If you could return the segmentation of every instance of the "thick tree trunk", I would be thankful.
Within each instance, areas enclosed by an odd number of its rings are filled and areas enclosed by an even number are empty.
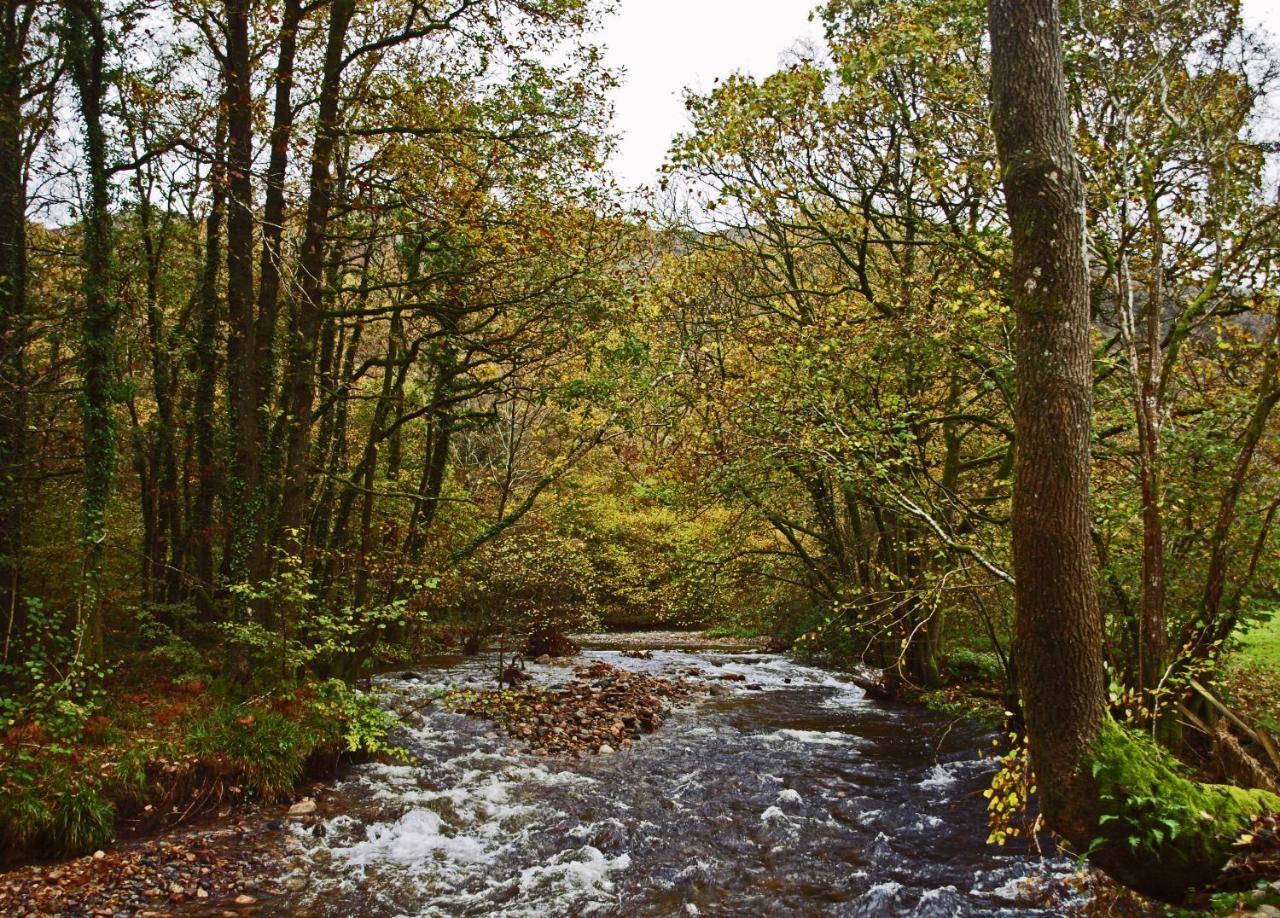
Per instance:
[[[1017,612],[1015,651],[1022,680],[1026,725],[1048,825],[1076,843],[1088,844],[1097,821],[1096,803],[1087,761],[1105,716],[1102,620],[1094,586],[1089,499],[1092,369],[1083,193],[1068,126],[1056,0],[992,0],[990,7],[994,116],[1014,253],[1012,284],[1018,325],[1016,339],[1017,376],[1016,433],[1012,526]]]
[[[65,40],[68,63],[79,99],[84,135],[84,155],[89,178],[84,225],[82,294],[84,302],[81,351],[84,482],[81,510],[81,537],[85,556],[81,606],[85,655],[92,660],[101,658],[102,646],[99,578],[106,535],[106,514],[117,458],[112,390],[117,310],[112,294],[112,230],[104,116],[106,36],[102,10],[96,0],[67,0],[65,7]]]
[[[1231,854],[1233,839],[1253,814],[1280,808],[1280,800],[1254,792],[1187,781],[1159,748],[1112,723],[1104,707],[1103,633],[1091,555],[1089,488],[1092,366],[1083,194],[1071,140],[1063,81],[1059,10],[1056,0],[990,0],[994,121],[1013,245],[1013,298],[1016,311],[1017,401],[1012,533],[1016,581],[1016,655],[1029,747],[1046,823],[1115,877],[1147,894],[1177,901],[1187,888],[1212,881]]]
[[[21,561],[23,548],[26,456],[27,397],[25,361],[27,330],[26,284],[27,277],[25,156],[23,152],[22,97],[26,38],[32,7],[16,0],[6,0],[0,7],[0,630],[0,663],[8,664],[13,658],[12,649],[21,648],[25,629],[25,609],[21,599]]]
[[[253,158],[252,64],[248,24],[251,0],[224,0],[227,39],[225,75],[228,134],[227,165],[227,315],[229,330],[227,345],[227,391],[231,437],[234,444],[226,497],[229,532],[224,566],[231,583],[256,583],[266,570],[263,524],[265,499],[260,485],[261,427],[257,404],[256,335],[253,301],[254,282],[253,271],[254,229],[252,168]],[[247,618],[251,613],[242,607],[240,615]]]

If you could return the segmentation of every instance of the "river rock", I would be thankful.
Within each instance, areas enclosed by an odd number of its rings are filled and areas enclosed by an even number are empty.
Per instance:
[[[299,817],[309,815],[316,811],[317,805],[312,798],[305,798],[289,807],[288,815],[292,817]]]
[[[602,744],[597,750],[597,754],[602,755],[606,755],[614,753],[615,750],[610,745],[606,744]]]
[[[552,688],[529,684],[512,691],[461,695],[445,702],[458,712],[497,721],[507,734],[523,741],[536,753],[575,756],[600,752],[607,747],[607,754],[629,746],[632,738],[659,729],[671,701],[689,697],[697,691],[692,683],[618,669],[600,661],[577,669],[571,682]]]

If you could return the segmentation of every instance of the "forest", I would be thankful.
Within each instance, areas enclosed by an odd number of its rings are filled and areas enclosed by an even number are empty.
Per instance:
[[[619,129],[610,98],[622,79],[599,44],[608,0],[0,0],[0,867],[0,910],[12,914],[154,914],[206,904],[280,914],[993,914],[997,867],[1024,876],[1016,905],[1055,914],[1277,913],[1280,882],[1280,48],[1227,0],[826,0],[811,13],[822,42],[795,44],[770,75],[729,74],[684,96],[686,120],[652,186],[629,193],[610,171]],[[541,819],[587,806],[574,780],[614,794],[646,773],[681,787],[712,760],[725,774],[699,791],[745,821],[719,827],[699,858],[738,832],[764,833],[741,863],[787,846],[814,859],[681,884],[672,879],[695,855],[675,837],[657,854]],[[972,875],[946,874],[928,839],[901,843],[896,873],[877,872],[876,834],[815,838],[820,783],[831,816],[862,792],[843,770],[865,759],[920,812],[943,783]],[[678,745],[729,725],[787,765],[733,759],[723,732],[694,764],[678,765]],[[507,761],[485,805],[437,738]],[[796,789],[744,790],[747,771],[771,769]]]

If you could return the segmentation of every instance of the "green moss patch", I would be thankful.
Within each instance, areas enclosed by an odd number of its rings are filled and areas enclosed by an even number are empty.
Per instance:
[[[1126,885],[1171,901],[1178,901],[1187,889],[1211,884],[1231,856],[1238,836],[1258,814],[1280,812],[1280,798],[1263,791],[1196,782],[1185,775],[1179,764],[1150,740],[1126,730],[1108,718],[1103,724],[1092,754],[1092,771],[1100,806],[1099,825],[1101,836],[1091,848],[1090,858]]]

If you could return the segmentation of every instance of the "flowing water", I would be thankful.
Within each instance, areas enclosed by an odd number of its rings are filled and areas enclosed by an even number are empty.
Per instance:
[[[776,655],[722,651],[654,651],[652,660],[627,659],[615,650],[590,650],[586,655],[625,668],[675,676],[696,665],[711,674],[741,673],[747,681],[724,683],[730,693],[676,707],[660,730],[617,754],[562,760],[532,756],[490,725],[424,703],[448,686],[490,687],[493,676],[482,660],[440,659],[411,679],[402,674],[380,680],[395,706],[413,712],[404,741],[421,760],[417,765],[364,765],[323,804],[328,818],[310,827],[295,823],[295,855],[286,864],[284,912],[320,915],[978,915],[1035,914],[1020,898],[1025,877],[1063,869],[1061,863],[1040,863],[1023,851],[987,847],[982,791],[994,766],[979,757],[991,737],[977,726],[912,708],[877,704],[838,677]],[[563,681],[571,669],[529,665],[541,682]]]

